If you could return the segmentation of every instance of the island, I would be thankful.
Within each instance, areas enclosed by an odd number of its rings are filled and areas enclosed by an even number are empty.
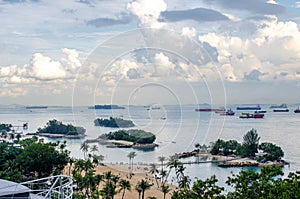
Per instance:
[[[100,135],[98,138],[94,139],[89,139],[85,141],[89,143],[94,142],[98,142],[104,144],[110,144],[106,147],[111,148],[125,148],[146,149],[152,149],[158,146],[158,145],[154,143],[156,137],[153,133],[138,129],[132,129],[128,130],[119,130],[114,132],[110,132],[105,134]]]
[[[289,164],[281,158],[285,155],[283,151],[278,145],[272,143],[266,142],[259,143],[260,139],[255,129],[252,129],[243,136],[243,142],[241,143],[235,140],[226,140],[219,139],[211,144],[210,148],[205,145],[195,144],[196,149],[190,152],[186,152],[175,154],[176,158],[186,158],[194,156],[196,157],[196,162],[188,162],[191,163],[196,163],[194,164],[212,162],[217,163],[219,167],[256,167],[276,165],[277,166],[283,166]],[[201,156],[205,160],[199,161]]]
[[[115,118],[111,117],[108,119],[102,119],[102,118],[100,119],[98,118],[94,120],[94,122],[95,126],[99,126],[115,128],[126,128],[133,127],[135,126],[133,122],[130,120],[125,120],[121,118]]]
[[[82,138],[85,136],[85,132],[86,130],[82,127],[76,127],[71,124],[63,124],[62,122],[55,119],[54,119],[47,122],[46,126],[43,127],[45,128],[38,128],[36,135],[53,138]]]

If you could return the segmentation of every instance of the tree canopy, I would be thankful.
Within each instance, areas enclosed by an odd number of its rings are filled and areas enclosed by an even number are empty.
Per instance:
[[[45,127],[43,128],[38,128],[38,129],[37,133],[41,133],[56,134],[73,135],[82,135],[84,134],[86,130],[82,127],[76,127],[70,124],[64,125],[62,122],[55,119],[48,121]]]
[[[95,120],[94,121],[95,126],[100,126],[116,128],[124,128],[133,127],[135,126],[133,122],[130,120],[125,120],[121,118],[115,118],[111,117],[108,119],[102,119],[102,118],[100,119],[98,118]]]
[[[32,138],[21,141],[20,143],[22,147],[18,148],[14,147],[13,144],[5,142],[0,143],[0,178],[14,181],[19,182],[28,179],[45,177],[50,175],[54,175],[59,174],[68,162],[69,160],[69,154],[70,152],[64,149],[65,144],[53,143],[47,143],[39,142],[36,138]]]
[[[116,140],[123,140],[141,144],[146,144],[155,142],[156,136],[150,132],[147,132],[143,130],[135,129],[131,129],[129,130],[121,130],[113,132],[110,132],[106,134],[104,134],[100,136],[99,137],[103,139]]]

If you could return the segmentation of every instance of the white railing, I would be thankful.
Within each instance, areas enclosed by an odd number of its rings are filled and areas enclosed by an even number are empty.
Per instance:
[[[57,199],[72,199],[73,191],[73,181],[71,177],[70,176],[62,175],[56,175],[58,176],[53,176],[25,182],[21,183],[20,184],[25,186],[31,189],[31,198],[36,198]]]

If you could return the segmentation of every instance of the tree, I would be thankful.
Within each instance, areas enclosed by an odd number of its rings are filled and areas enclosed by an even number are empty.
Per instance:
[[[161,163],[161,173],[160,171],[161,177],[161,182],[164,182],[164,178],[168,175],[167,174],[164,170],[163,167],[164,169],[164,161],[166,160],[166,156],[165,158],[162,154],[162,156],[159,156],[158,159]]]
[[[129,164],[131,164],[130,169],[131,169],[130,174],[132,174],[133,168],[133,160],[136,155],[137,155],[136,152],[133,151],[131,152],[126,156],[129,158]]]
[[[98,151],[98,146],[96,145],[92,145],[91,149],[89,150],[94,154],[96,154],[94,153]]]
[[[131,185],[129,181],[127,180],[121,179],[119,183],[119,188],[120,186],[119,192],[122,192],[122,199],[123,199],[125,195],[125,191],[127,190],[130,191],[131,189]]]
[[[141,194],[142,190],[139,184],[136,184],[135,189],[138,193],[139,197],[138,198],[140,199]]]
[[[255,157],[255,153],[259,152],[257,151],[258,147],[260,138],[257,133],[255,129],[252,129],[246,133],[243,137],[243,143],[242,148],[243,146],[243,151],[241,155],[245,157]]]
[[[157,178],[157,175],[158,171],[156,166],[153,162],[152,164],[151,162],[149,172],[152,176],[154,176],[157,186],[158,188],[159,186]]]
[[[137,183],[137,185],[141,191],[142,195],[142,199],[144,199],[144,195],[145,191],[150,189],[152,185],[146,180],[143,179]]]
[[[162,154],[162,156],[159,156],[158,159],[161,163],[161,167],[162,167],[161,169],[163,172],[164,162],[166,160],[166,156],[165,158]]]
[[[163,198],[165,199],[166,197],[166,195],[170,190],[168,185],[163,185],[161,186],[161,190],[163,193]]]
[[[81,145],[80,149],[84,154],[84,159],[86,159],[87,151],[88,153],[89,146],[87,142],[83,142]]]
[[[266,154],[262,156],[259,160],[262,161],[266,162],[267,161],[280,161],[284,154],[283,150],[278,146],[277,146],[274,144],[266,142],[263,143],[259,145],[259,149],[266,153]]]
[[[50,144],[37,143],[33,143],[33,144],[26,147],[24,149],[22,153],[16,157],[16,160],[18,164],[21,168],[24,173],[27,174],[34,172],[32,173],[37,173],[37,178],[46,177],[52,174],[59,174],[64,168],[67,164],[69,161],[69,154],[70,152],[66,150],[64,151],[60,151],[56,150],[56,148]]]
[[[280,175],[284,175],[280,167],[272,166],[270,167],[262,167],[261,172],[257,174],[255,171],[249,170],[248,171],[244,170],[240,171],[239,174],[233,174],[232,177],[228,177],[226,183],[234,188],[234,191],[228,193],[227,196],[228,199],[240,198],[255,199],[260,198],[258,199],[269,198],[291,198],[289,197],[281,197],[285,195],[281,193],[275,193],[277,194],[271,193],[277,189],[281,190],[281,185],[277,187],[276,182],[277,180],[273,177]],[[294,198],[296,197],[291,197]]]
[[[79,198],[79,197],[86,198],[91,198],[92,196],[96,196],[100,195],[98,191],[100,182],[103,181],[103,175],[95,175],[94,167],[93,166],[90,160],[81,160],[83,159],[76,161],[74,166],[74,170],[72,171],[74,182],[77,185],[75,190],[77,194],[76,197]]]

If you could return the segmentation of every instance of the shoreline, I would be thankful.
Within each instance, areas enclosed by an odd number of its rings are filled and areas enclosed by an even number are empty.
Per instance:
[[[126,191],[124,199],[125,198],[138,198],[139,196],[138,192],[135,189],[136,184],[141,180],[143,179],[148,181],[152,185],[150,189],[145,191],[145,199],[149,197],[154,196],[157,198],[163,198],[163,194],[160,188],[157,187],[156,180],[154,176],[153,176],[149,173],[150,169],[150,164],[139,164],[137,163],[133,164],[133,168],[131,177],[129,177],[130,175],[130,164],[121,162],[119,163],[115,162],[117,163],[104,163],[104,165],[98,165],[94,167],[95,173],[96,174],[102,174],[106,172],[111,171],[114,175],[118,175],[121,179],[124,179],[130,181],[131,185],[131,191]],[[176,186],[171,184],[172,183],[167,183],[170,189],[169,193],[166,195],[166,199],[171,199],[171,194],[176,188]],[[64,174],[69,175],[69,173],[70,165],[67,165],[64,170]],[[116,199],[121,199],[122,197],[122,193],[118,193],[113,197]],[[73,167],[72,165],[71,169],[71,171]],[[100,189],[102,188],[100,185]]]

